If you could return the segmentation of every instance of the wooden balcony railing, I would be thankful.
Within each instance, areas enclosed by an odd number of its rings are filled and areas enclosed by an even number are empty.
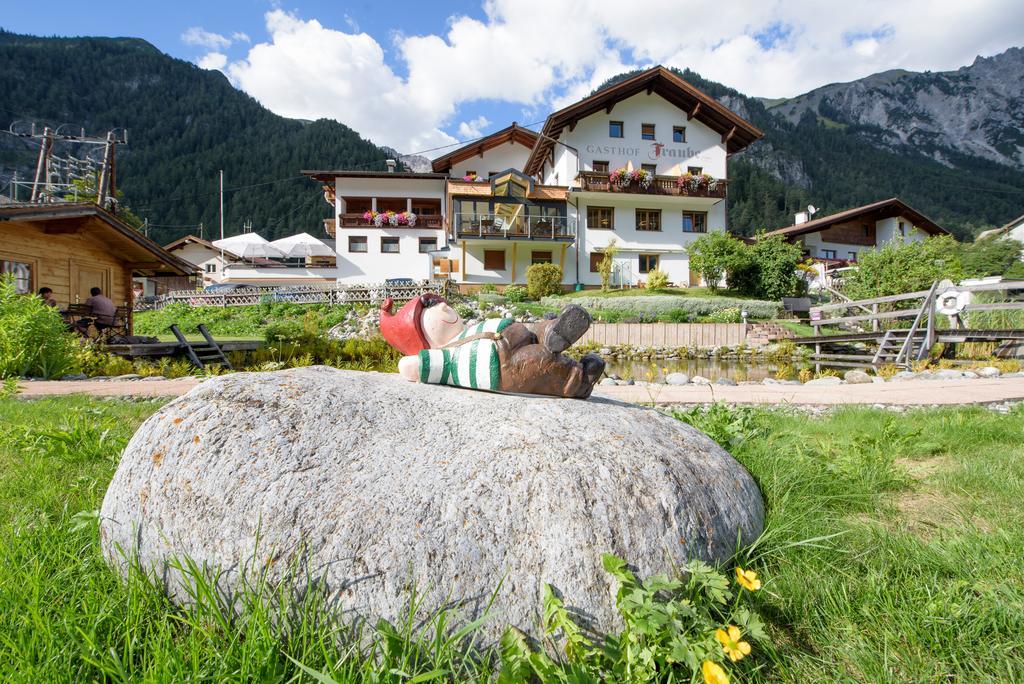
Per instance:
[[[340,215],[340,220],[341,228],[357,228],[376,227],[373,222],[365,219],[363,213],[348,213]],[[443,228],[443,217],[439,215],[418,215],[416,221],[415,225],[411,227],[417,229],[438,229]],[[391,228],[411,228],[409,226],[386,226]]]
[[[607,172],[601,172],[581,171],[578,176],[581,190],[589,192],[604,192],[655,195],[706,198],[726,198],[728,181],[721,179],[717,179],[708,187],[678,187],[676,176],[655,176],[648,188],[642,188],[638,183],[634,182],[624,186],[618,186],[611,183]]]
[[[562,217],[553,217],[522,215],[510,219],[499,215],[466,213],[455,215],[453,221],[456,238],[545,240],[572,241],[575,237],[575,220]]]

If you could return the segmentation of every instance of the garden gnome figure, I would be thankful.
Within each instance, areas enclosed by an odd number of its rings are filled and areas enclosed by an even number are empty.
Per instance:
[[[386,299],[381,306],[380,329],[386,341],[406,356],[399,361],[399,373],[408,380],[483,390],[579,398],[588,398],[604,370],[604,361],[597,355],[587,354],[579,362],[562,353],[586,332],[591,322],[590,314],[577,305],[566,306],[559,316],[528,326],[510,319],[489,319],[468,329],[457,312],[438,294],[425,294],[411,300],[394,314],[392,299]]]

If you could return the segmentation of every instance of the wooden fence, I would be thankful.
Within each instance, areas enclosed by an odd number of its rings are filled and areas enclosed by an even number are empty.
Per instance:
[[[744,324],[722,324],[716,323],[706,324],[660,323],[593,323],[588,331],[578,343],[582,344],[591,343],[603,346],[612,346],[625,345],[639,347],[697,348],[705,348],[723,346],[737,346],[744,343],[746,339],[748,326]]]
[[[319,303],[324,304],[376,304],[389,297],[398,302],[403,302],[422,294],[433,293],[448,296],[449,280],[432,280],[410,285],[389,285],[385,284],[353,286],[330,284],[305,285],[282,287],[249,287],[223,291],[205,292],[175,291],[157,298],[151,308],[159,309],[171,303],[185,303],[193,307],[216,307],[245,306],[266,303],[286,302],[305,304]]]

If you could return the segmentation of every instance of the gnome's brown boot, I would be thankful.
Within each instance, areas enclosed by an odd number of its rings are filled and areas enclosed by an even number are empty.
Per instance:
[[[556,354],[562,353],[586,333],[592,321],[591,317],[587,311],[578,305],[568,305],[562,311],[554,322],[547,328],[542,343],[546,349]]]

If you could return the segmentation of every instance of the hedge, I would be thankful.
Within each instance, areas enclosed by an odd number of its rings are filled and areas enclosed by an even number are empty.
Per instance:
[[[781,303],[772,301],[718,297],[684,297],[668,295],[638,295],[615,297],[574,297],[570,301],[562,298],[548,297],[541,299],[541,304],[558,309],[568,303],[578,304],[591,311],[628,311],[651,316],[665,315],[678,310],[696,316],[707,316],[723,309],[734,308],[747,311],[750,319],[767,319],[777,317]]]

